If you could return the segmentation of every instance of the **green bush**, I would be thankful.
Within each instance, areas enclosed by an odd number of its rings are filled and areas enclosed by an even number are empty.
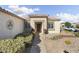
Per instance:
[[[79,28],[79,24],[78,25],[77,23],[76,28]]]
[[[66,45],[70,45],[71,43],[71,41],[70,40],[66,40],[64,41]]]
[[[76,37],[79,37],[79,32],[76,32],[74,33]]]
[[[33,35],[28,35],[30,36],[22,37],[17,37],[16,39],[12,39],[0,40],[0,52],[5,53],[16,53],[23,52],[25,48],[25,43],[29,43],[30,42],[31,44],[32,36]]]

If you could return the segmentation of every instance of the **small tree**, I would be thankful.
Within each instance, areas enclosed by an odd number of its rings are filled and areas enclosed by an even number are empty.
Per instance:
[[[72,26],[70,22],[65,22],[65,26],[67,27],[71,27]]]
[[[79,28],[79,24],[78,25],[77,23],[76,28]]]

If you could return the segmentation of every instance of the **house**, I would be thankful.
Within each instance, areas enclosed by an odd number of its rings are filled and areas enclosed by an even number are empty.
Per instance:
[[[24,29],[24,19],[12,13],[5,10],[1,8],[0,9],[0,38],[12,38],[19,33],[22,33]]]
[[[56,17],[51,17],[47,15],[40,14],[36,14],[28,15],[28,18],[25,19],[20,17],[16,15],[1,8],[0,9],[0,38],[12,38],[16,36],[17,34],[22,33],[25,31],[26,28],[26,31],[29,30],[28,32],[32,30],[30,29],[34,29],[35,31],[36,32],[44,34],[45,33],[49,33],[47,34],[51,33],[51,34],[55,33],[59,34],[60,32],[60,27],[61,23],[60,25],[60,19]]]
[[[30,25],[36,32],[43,33],[46,31],[48,33],[55,33],[59,34],[60,32],[60,19],[56,17],[50,17],[47,15],[45,15],[41,14],[43,15],[39,14],[32,14],[34,15],[29,15],[29,19]]]
[[[72,23],[72,25],[75,29],[77,24],[77,23]]]

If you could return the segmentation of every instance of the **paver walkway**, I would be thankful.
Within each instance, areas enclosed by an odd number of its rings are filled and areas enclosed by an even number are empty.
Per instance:
[[[45,40],[41,38],[41,35],[36,34],[34,38],[33,42],[30,53],[45,53],[46,52],[46,48],[43,40]]]

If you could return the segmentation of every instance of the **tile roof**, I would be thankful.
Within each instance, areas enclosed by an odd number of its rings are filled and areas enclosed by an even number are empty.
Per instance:
[[[60,21],[60,18],[59,18],[55,16],[49,16],[48,19],[51,20],[56,21]]]
[[[27,16],[30,16],[26,18],[26,19],[30,20],[29,19],[29,17],[47,17],[50,21],[51,20],[59,21],[60,19],[58,17],[50,16],[46,14],[32,14]],[[16,17],[20,19],[25,20],[25,19],[16,15],[4,9],[3,10],[0,6],[0,11],[8,14],[12,16]]]
[[[48,17],[48,15],[44,14],[33,14],[29,15],[29,17]]]
[[[51,16],[44,14],[33,14],[28,16],[33,18],[34,16],[35,18],[38,17],[47,17],[49,19],[47,20],[59,21],[61,20],[59,18],[55,16]]]
[[[18,16],[4,9],[3,10],[0,6],[0,11],[10,15],[18,18],[24,20],[24,18]]]

